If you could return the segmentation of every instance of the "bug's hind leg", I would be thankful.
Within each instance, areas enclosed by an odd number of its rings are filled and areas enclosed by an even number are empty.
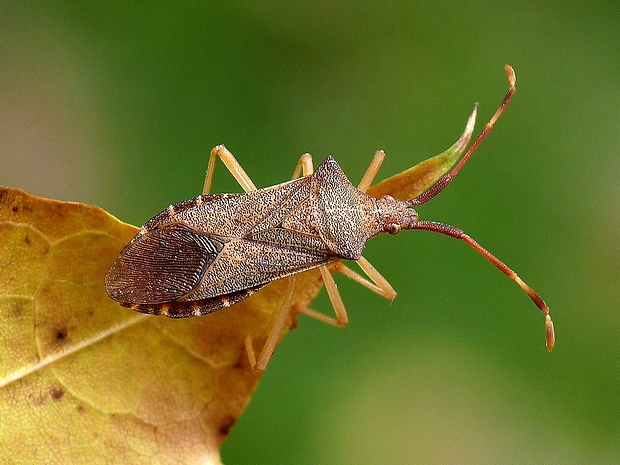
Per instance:
[[[244,190],[246,192],[256,190],[256,187],[250,178],[238,162],[232,153],[223,145],[219,145],[211,150],[202,194],[205,195],[210,193],[212,183],[216,160],[219,157],[233,176]]]
[[[254,349],[252,336],[248,334],[244,340],[245,348],[251,368],[256,370],[265,371],[278,342],[280,338],[290,312],[295,282],[295,276],[289,277],[289,284],[286,298],[277,316],[273,326],[263,347],[257,360]]]

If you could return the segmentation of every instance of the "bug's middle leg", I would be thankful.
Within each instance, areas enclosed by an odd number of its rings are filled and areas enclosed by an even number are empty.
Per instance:
[[[321,266],[319,269],[329,297],[335,312],[336,318],[331,317],[323,313],[306,307],[300,310],[300,312],[325,323],[342,328],[348,324],[349,319],[342,299],[330,270],[325,266]]]
[[[219,157],[233,176],[241,186],[245,192],[256,190],[256,187],[250,178],[231,152],[223,145],[218,145],[210,151],[210,155],[202,194],[205,195],[210,193],[212,183],[216,160]]]
[[[332,265],[333,270],[341,273],[385,298],[392,301],[398,294],[390,284],[363,256],[358,261],[359,266],[372,281],[369,281],[339,261]],[[330,317],[322,313],[309,308],[303,308],[300,312],[326,323],[339,327],[344,327],[348,322],[348,317],[345,307],[330,270],[325,265],[320,269],[329,297],[336,314],[336,318]]]
[[[312,156],[308,153],[304,153],[300,158],[297,164],[291,179],[295,179],[301,176],[305,176],[309,175],[313,173],[313,161]]]
[[[348,322],[348,316],[342,299],[330,270],[325,266],[321,266],[319,269],[329,297],[336,314],[336,318],[330,317],[320,312],[307,308],[302,309],[301,312],[318,320],[339,327],[344,327]],[[313,163],[311,154],[306,153],[301,156],[295,169],[292,179],[302,176],[307,176],[313,174]]]
[[[371,281],[369,281],[357,273],[340,261],[335,263],[334,270],[339,272],[350,278],[374,292],[389,300],[394,300],[397,294],[393,287],[390,284],[374,267],[371,263],[362,256],[357,262],[364,273],[369,277]]]
[[[396,297],[396,292],[390,283],[362,256],[357,263],[371,281],[366,279],[339,261],[333,265],[333,270],[341,273],[387,299],[392,300]],[[320,270],[329,296],[336,314],[336,319],[308,308],[302,310],[302,313],[334,326],[343,327],[349,322],[345,307],[334,280],[329,269],[324,265]],[[372,160],[358,187],[362,192],[366,192],[374,180],[385,158],[385,154],[383,150],[376,151]],[[295,175],[299,175],[300,169],[304,168],[304,157],[309,155],[305,154],[300,160],[295,171]],[[304,170],[304,175],[312,173]]]
[[[386,279],[363,257],[357,263],[371,281],[366,279],[339,261],[332,265],[333,270],[343,274],[389,300],[393,300],[396,296],[396,292]],[[348,322],[348,315],[334,279],[329,268],[323,266],[319,268],[331,302],[336,314],[336,319],[309,308],[301,309],[302,313],[329,324],[343,328]],[[385,153],[379,149],[375,154],[357,189],[364,192],[368,189],[374,180],[385,158]],[[301,175],[306,176],[312,174],[313,170],[312,157],[307,153],[300,157],[293,175],[293,180]]]

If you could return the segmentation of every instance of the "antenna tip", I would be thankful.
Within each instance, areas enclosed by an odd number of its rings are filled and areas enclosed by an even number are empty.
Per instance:
[[[546,314],[545,318],[546,340],[546,344],[548,351],[552,351],[554,347],[555,343],[555,335],[554,326],[551,318],[549,314]]]
[[[514,69],[509,64],[505,65],[504,69],[509,81],[509,83],[511,87],[515,87],[516,83],[516,77]]]

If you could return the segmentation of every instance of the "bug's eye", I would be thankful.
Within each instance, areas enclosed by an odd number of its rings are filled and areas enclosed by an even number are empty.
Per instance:
[[[400,225],[395,223],[390,223],[392,224],[388,224],[385,229],[389,234],[393,235],[397,234],[401,231],[401,227]]]

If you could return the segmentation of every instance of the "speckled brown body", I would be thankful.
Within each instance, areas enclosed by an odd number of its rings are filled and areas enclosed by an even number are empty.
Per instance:
[[[358,190],[350,183],[335,160],[329,156],[312,175],[267,188],[240,194],[203,195],[171,206],[147,222],[131,242],[127,244],[106,275],[105,283],[108,294],[123,305],[142,312],[179,317],[205,314],[240,301],[272,281],[341,259],[358,260],[368,239],[384,231],[394,233],[402,229],[410,229],[417,220],[417,214],[407,202],[397,201],[389,197],[377,199]]]

